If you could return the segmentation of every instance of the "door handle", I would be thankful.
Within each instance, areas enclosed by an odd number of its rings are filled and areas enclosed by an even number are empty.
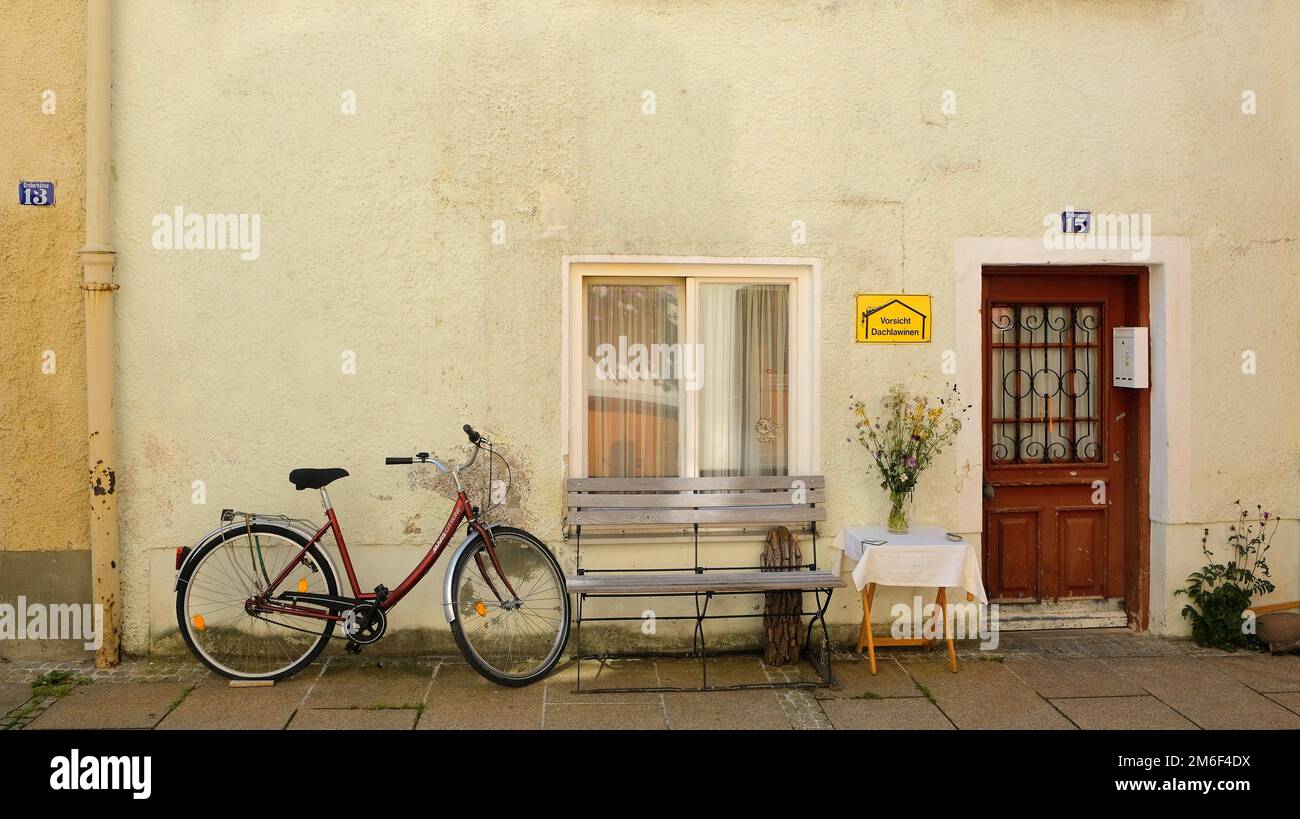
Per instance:
[[[986,480],[983,482],[983,486],[982,490],[984,498],[990,499],[995,497],[995,487]]]

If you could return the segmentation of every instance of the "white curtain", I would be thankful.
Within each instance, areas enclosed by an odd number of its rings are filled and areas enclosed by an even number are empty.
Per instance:
[[[587,474],[591,477],[660,477],[680,475],[680,382],[662,361],[638,357],[641,348],[648,352],[679,343],[678,319],[681,294],[680,284],[610,284],[592,283],[587,285],[587,339],[585,379],[587,407]]]
[[[785,284],[741,284],[701,282],[699,286],[699,337],[702,345],[703,373],[699,404],[699,472],[700,476],[788,475],[789,393],[789,287]]]

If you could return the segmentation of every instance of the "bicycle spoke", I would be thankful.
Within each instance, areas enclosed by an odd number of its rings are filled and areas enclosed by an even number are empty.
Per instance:
[[[495,552],[502,571],[497,572],[484,547],[462,557],[455,585],[455,605],[462,637],[476,660],[502,676],[527,678],[539,668],[547,667],[562,648],[567,632],[567,599],[563,592],[563,579],[547,555],[530,541],[503,532],[495,537]],[[511,599],[503,581],[519,596]]]
[[[251,612],[245,609],[248,601],[268,592],[262,568],[270,579],[279,575],[303,550],[299,543],[281,535],[262,531],[254,535],[255,543],[251,545],[247,534],[238,534],[210,549],[192,571],[183,597],[184,627],[204,660],[234,676],[272,676],[294,666],[316,649],[330,627],[326,620],[277,612]],[[301,580],[310,592],[333,593],[322,572],[303,565]]]

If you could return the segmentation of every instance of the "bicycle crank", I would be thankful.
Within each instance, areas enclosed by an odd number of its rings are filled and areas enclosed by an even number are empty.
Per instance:
[[[355,606],[344,615],[342,623],[343,630],[350,641],[359,645],[369,645],[379,640],[386,631],[386,616],[383,611],[373,604],[366,603]]]

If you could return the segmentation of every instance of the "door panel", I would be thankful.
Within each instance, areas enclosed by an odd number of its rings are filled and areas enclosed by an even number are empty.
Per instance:
[[[991,570],[986,575],[996,580],[995,584],[1001,591],[1002,596],[1010,598],[1030,598],[1036,595],[1038,568],[1039,517],[1038,510],[1007,510],[989,513],[989,521]]]
[[[1129,430],[1133,390],[1111,387],[1111,329],[1133,323],[1131,290],[1140,278],[1134,275],[1097,275],[1057,268],[987,271],[984,280],[984,390],[985,568],[993,598],[1003,600],[1053,600],[1072,597],[1124,597],[1127,477],[1130,457]]]
[[[1103,571],[1106,548],[1106,513],[1095,508],[1081,509],[1057,508],[1058,544],[1065,596],[1100,596],[1104,594]]]

